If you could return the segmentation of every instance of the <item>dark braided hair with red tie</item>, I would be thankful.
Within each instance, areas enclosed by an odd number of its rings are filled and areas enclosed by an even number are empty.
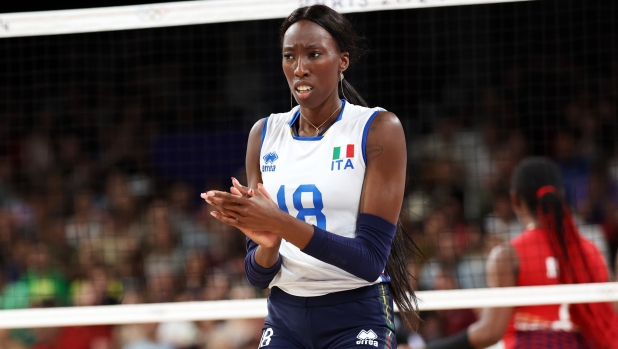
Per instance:
[[[558,262],[559,268],[559,280],[561,284],[569,284],[605,282],[600,275],[607,273],[598,273],[599,263],[594,261],[592,255],[584,250],[582,244],[583,239],[579,233],[569,209],[563,201],[562,192],[563,185],[558,168],[548,159],[537,157],[533,157],[525,160],[517,167],[513,176],[513,189],[521,197],[532,212],[536,214],[541,227],[546,234],[555,258]],[[569,308],[572,322],[579,327],[584,337],[590,341],[593,348],[605,349],[610,348],[618,348],[618,316],[610,303],[588,303],[586,304],[572,304]]]

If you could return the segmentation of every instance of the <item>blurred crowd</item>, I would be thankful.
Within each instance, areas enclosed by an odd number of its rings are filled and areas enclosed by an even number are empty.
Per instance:
[[[162,134],[179,132],[181,124],[207,126],[180,103],[168,101],[177,95],[166,90],[183,89],[169,81],[135,77],[150,89],[118,97],[122,92],[107,90],[104,83],[96,93],[98,103],[86,103],[79,85],[64,84],[59,103],[27,111],[16,109],[1,117],[0,134],[0,309],[11,309],[259,298],[269,293],[249,287],[244,274],[245,239],[241,233],[213,219],[198,195],[206,189],[228,190],[229,178],[210,179],[202,188],[190,183],[160,178],[152,169],[153,139]],[[425,256],[411,256],[409,268],[416,290],[438,290],[485,287],[485,260],[491,248],[516,236],[523,230],[511,207],[509,189],[511,172],[519,161],[528,155],[543,155],[554,159],[564,176],[566,197],[584,235],[594,241],[607,258],[609,268],[615,268],[618,237],[618,60],[606,76],[597,76],[599,88],[587,88],[584,70],[555,56],[552,69],[516,66],[506,69],[500,83],[477,92],[462,102],[444,106],[425,131],[407,128],[409,170],[402,222]],[[136,349],[201,348],[233,349],[258,348],[263,319],[129,325],[0,330],[0,349]],[[401,347],[421,348],[423,342],[458,332],[476,320],[475,309],[421,313],[423,322],[417,335],[399,331]],[[537,90],[549,86],[570,86],[549,96]],[[128,96],[158,96],[162,98],[131,100]],[[240,167],[233,175],[242,181],[244,169]],[[405,126],[409,116],[399,114]],[[383,105],[396,112],[398,106]]]
[[[226,190],[228,180],[211,179],[204,187],[196,188],[188,181],[173,181],[156,175],[151,161],[153,149],[151,141],[159,135],[177,131],[171,125],[183,124],[178,120],[165,122],[149,116],[139,100],[106,105],[119,114],[102,124],[93,116],[100,111],[84,103],[86,93],[69,85],[60,92],[61,100],[58,108],[44,108],[31,115],[20,111],[5,116],[0,139],[0,309],[10,309],[240,299],[264,297],[264,292],[256,290],[247,283],[244,271],[245,239],[241,233],[215,220],[199,196],[206,188]],[[231,321],[113,326],[96,326],[9,330],[0,330],[0,348],[72,349],[111,348],[143,349],[153,348],[256,348],[263,319]],[[240,179],[245,169],[239,168],[236,175]]]
[[[550,157],[560,169],[564,183],[565,198],[574,215],[581,234],[595,243],[605,257],[612,276],[618,269],[618,93],[612,81],[618,81],[618,62],[614,62],[613,74],[600,78],[599,90],[578,89],[573,98],[558,93],[557,101],[541,101],[533,106],[544,112],[532,116],[525,103],[534,103],[534,80],[525,80],[521,71],[515,68],[506,71],[501,93],[487,88],[477,100],[474,127],[466,127],[468,116],[464,107],[439,119],[432,133],[414,139],[409,144],[410,181],[403,214],[407,229],[426,256],[418,258],[409,266],[418,290],[441,290],[485,287],[485,261],[492,248],[519,235],[525,229],[518,220],[510,202],[510,178],[517,163],[527,156],[540,155]],[[423,348],[422,342],[455,334],[476,321],[478,313],[475,309],[428,312],[422,314],[424,321],[418,333],[409,337],[410,348]],[[558,58],[553,62],[556,70],[528,71],[528,76],[549,81],[548,85],[566,87],[566,91],[572,91],[584,78],[579,67],[566,65]]]

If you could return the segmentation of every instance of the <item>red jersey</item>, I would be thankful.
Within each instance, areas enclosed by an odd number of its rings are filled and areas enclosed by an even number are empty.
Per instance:
[[[577,329],[570,320],[569,308],[568,304],[556,305],[528,306],[515,307],[505,334],[503,338],[506,349],[530,348],[586,348],[587,346]],[[517,286],[528,286],[555,285],[559,283],[558,276],[560,272],[557,259],[553,255],[546,230],[538,228],[524,231],[521,235],[511,240],[511,244],[514,248],[519,258],[519,268],[517,278]],[[580,236],[582,249],[587,256],[586,259],[591,262],[591,268],[597,274],[592,278],[598,282],[608,281],[608,271],[602,255],[596,247],[589,241]]]

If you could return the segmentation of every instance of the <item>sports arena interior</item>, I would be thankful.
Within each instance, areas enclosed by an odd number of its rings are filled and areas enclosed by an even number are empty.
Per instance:
[[[245,242],[242,234],[210,217],[210,208],[198,195],[208,189],[229,190],[232,175],[245,184],[244,159],[248,130],[260,118],[290,109],[290,94],[281,70],[278,19],[271,19],[54,35],[0,37],[0,318],[3,310],[75,306],[249,299],[266,297],[268,292],[254,289],[246,281],[244,268]],[[408,147],[408,178],[401,221],[427,258],[413,256],[409,268],[417,291],[485,288],[485,262],[490,249],[523,231],[511,207],[509,192],[511,174],[517,162],[529,155],[548,156],[558,165],[565,183],[565,195],[582,232],[601,249],[613,274],[618,266],[618,3],[606,0],[544,0],[452,6],[434,6],[347,14],[367,42],[366,53],[344,74],[372,106],[381,106],[396,114],[404,126]],[[203,348],[244,349],[258,348],[263,319],[224,319],[215,321],[0,329],[0,348],[25,349]],[[478,319],[476,309],[453,309],[421,312],[422,323],[416,335],[400,324],[399,348],[425,348],[423,343],[459,332]],[[167,12],[163,5],[153,5],[148,17]]]

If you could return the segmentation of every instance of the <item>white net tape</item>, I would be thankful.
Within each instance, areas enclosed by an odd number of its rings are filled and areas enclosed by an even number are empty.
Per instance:
[[[467,5],[511,2],[531,0],[409,0],[405,1],[393,0],[332,0],[326,1],[292,0],[203,0],[182,2],[102,8],[5,14],[0,14],[0,38],[9,37],[66,34],[173,26],[284,18],[297,7],[317,3],[324,3],[343,13],[363,12],[444,6]]]
[[[144,323],[178,321],[219,320],[230,319],[261,318],[267,315],[266,299],[252,299],[250,300],[236,300],[127,305],[10,310],[0,312],[0,328],[26,328],[80,325]],[[599,302],[618,302],[618,282],[607,283],[568,285],[498,288],[418,292],[419,309],[423,311],[432,310],[481,308],[486,307],[502,307],[547,304],[569,304]]]

